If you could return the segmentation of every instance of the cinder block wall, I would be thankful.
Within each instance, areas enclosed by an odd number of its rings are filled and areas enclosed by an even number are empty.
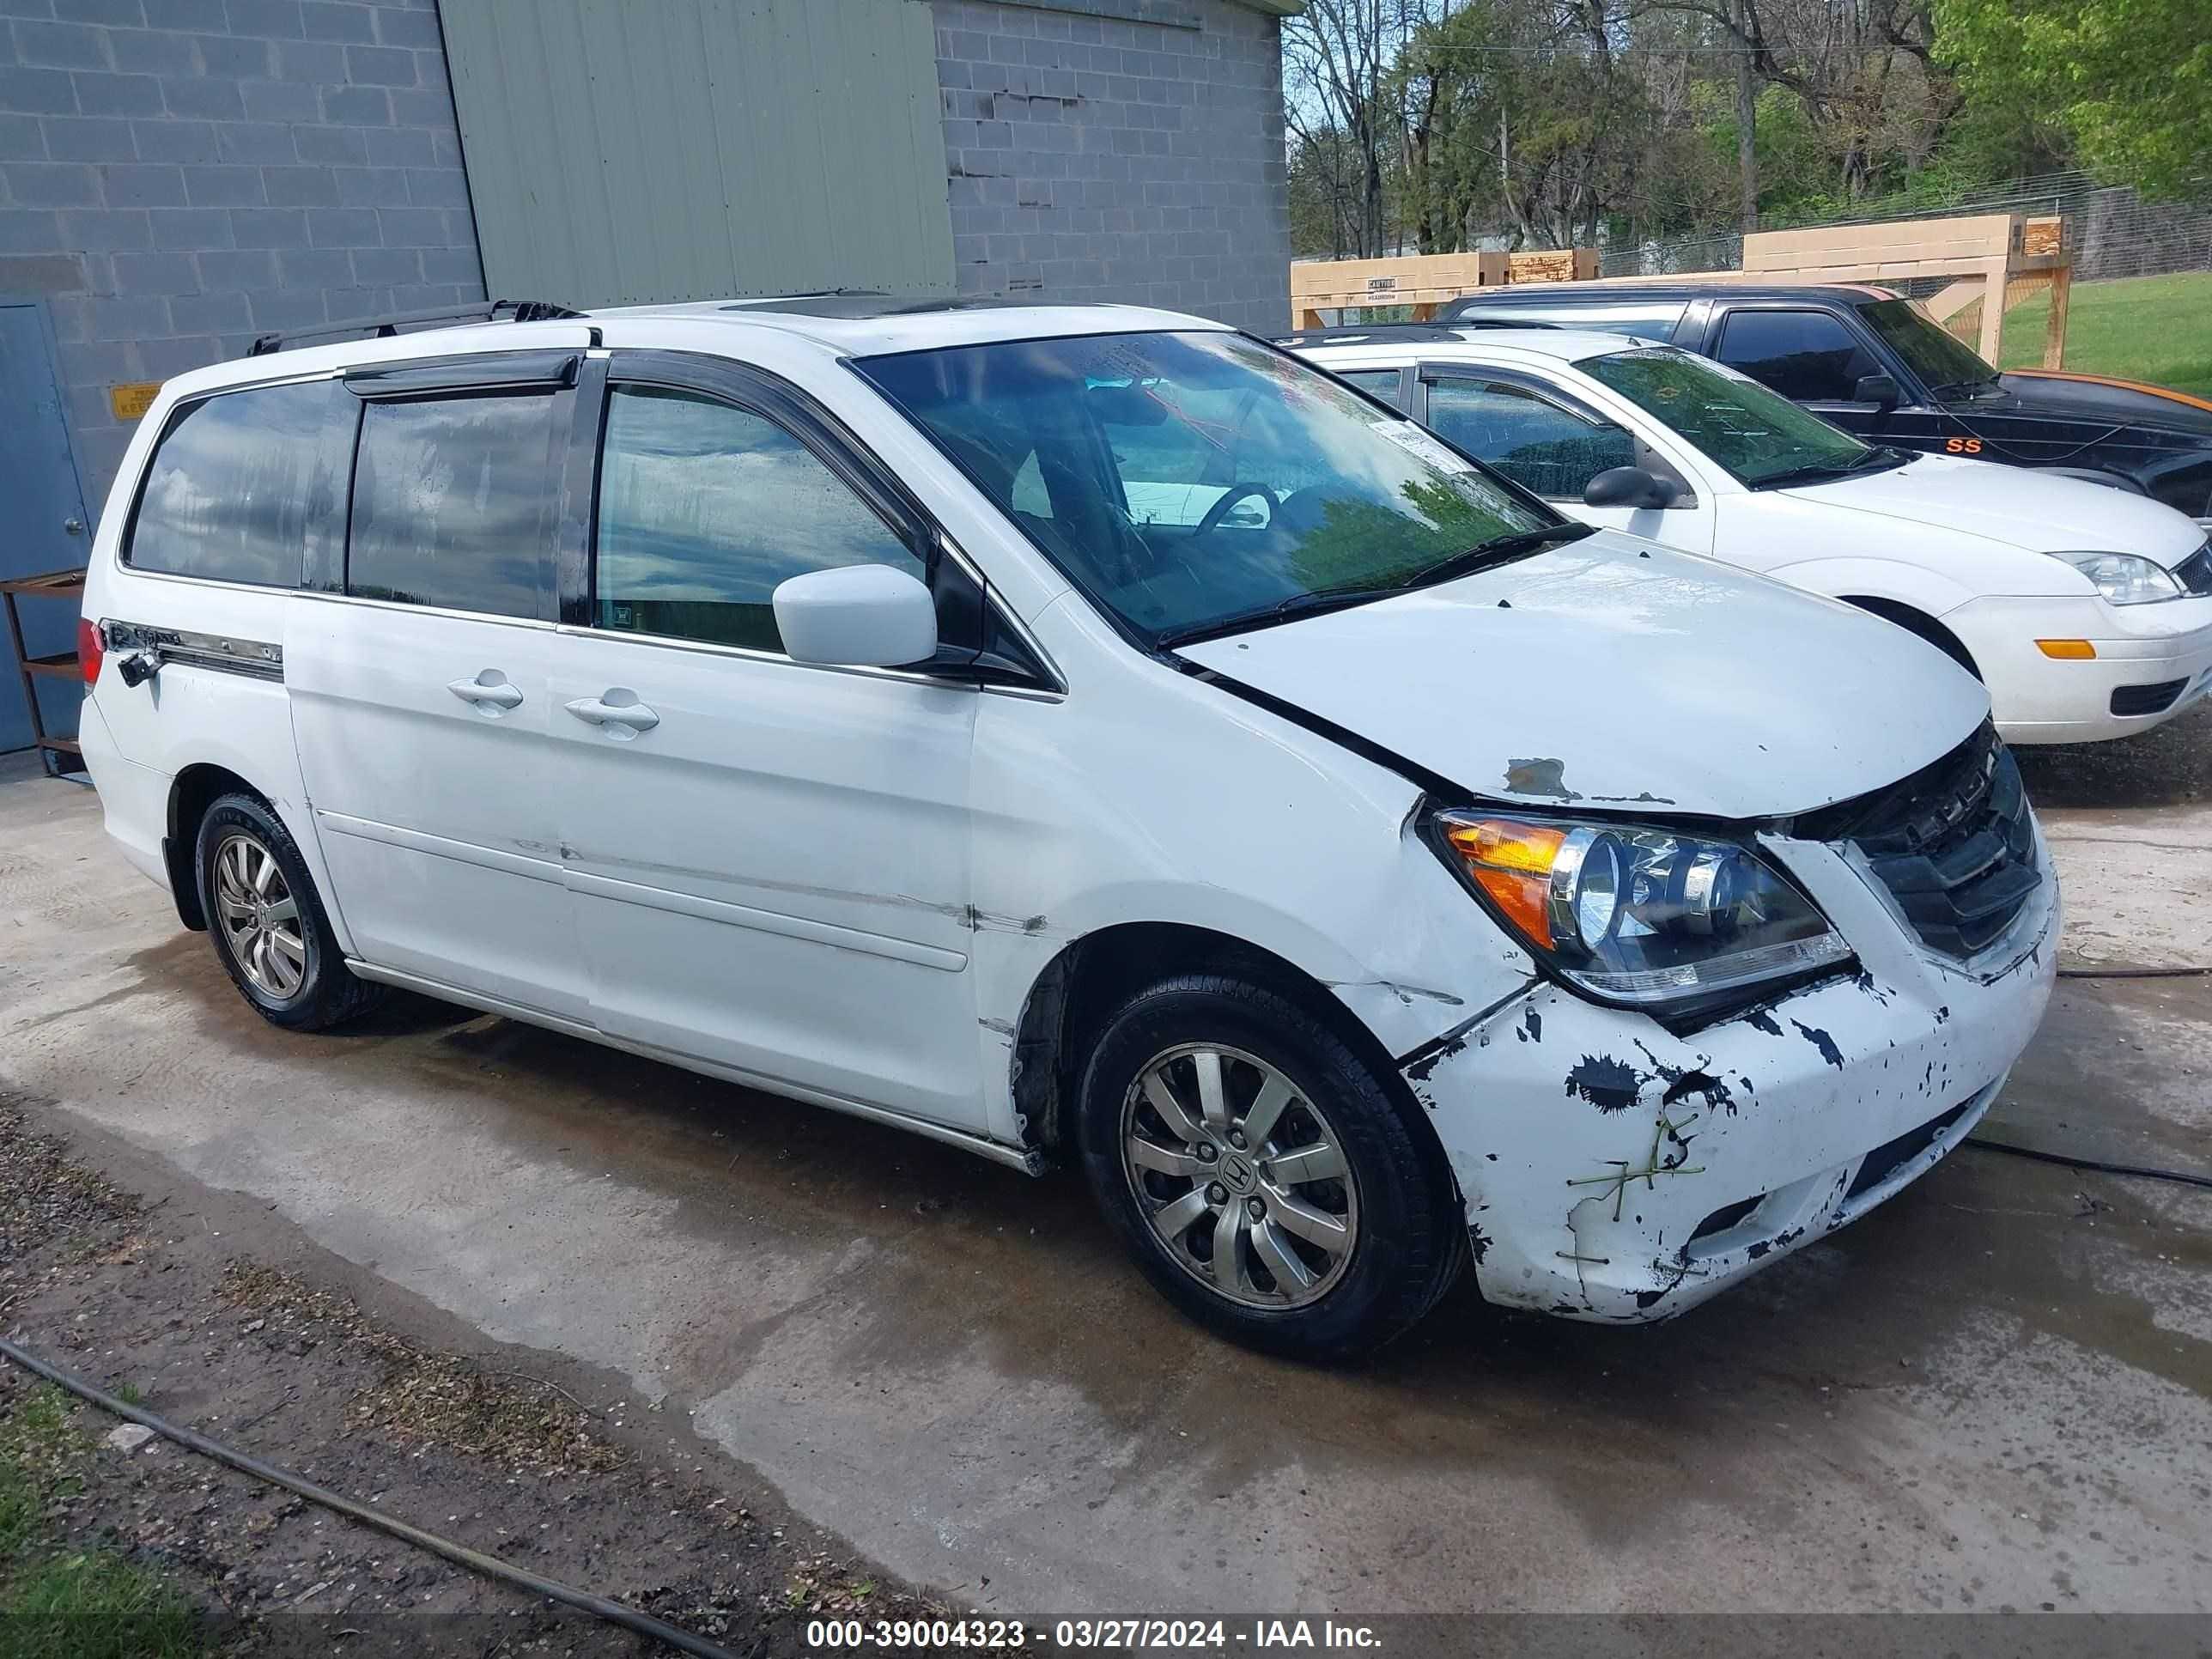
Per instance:
[[[0,0],[0,295],[46,296],[53,319],[61,380],[88,506],[97,515],[131,429],[113,418],[107,390],[116,383],[160,380],[245,349],[255,332],[484,297],[434,0]]]
[[[1287,325],[1289,243],[1279,20],[1225,0],[1088,0],[1063,12],[986,0],[933,0],[957,277],[962,292],[1068,301],[1113,301],[1176,308],[1263,331]],[[1131,21],[1139,11],[1178,21]]]

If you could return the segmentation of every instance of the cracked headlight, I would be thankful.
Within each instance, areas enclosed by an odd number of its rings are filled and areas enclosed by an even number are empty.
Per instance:
[[[2119,552],[2087,550],[2051,552],[2048,555],[2074,567],[2090,580],[2106,601],[2116,606],[2156,602],[2180,598],[2184,590],[2168,570],[2147,557]]]
[[[1642,827],[1449,812],[1438,815],[1435,826],[1448,859],[1518,938],[1571,982],[1601,999],[1646,1006],[1692,1001],[1841,963],[1851,953],[1811,901],[1765,861],[1741,844]]]

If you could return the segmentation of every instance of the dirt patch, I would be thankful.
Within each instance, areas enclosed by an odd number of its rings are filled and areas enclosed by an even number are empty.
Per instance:
[[[430,1351],[374,1325],[348,1297],[308,1285],[294,1274],[242,1260],[226,1267],[217,1286],[222,1298],[246,1316],[240,1330],[295,1358],[304,1358],[325,1341],[339,1339],[379,1358],[387,1368],[383,1380],[362,1389],[346,1406],[347,1425],[356,1434],[386,1436],[403,1446],[448,1449],[539,1475],[611,1472],[628,1460],[597,1432],[592,1415],[559,1386],[514,1372],[490,1372],[456,1356]]]
[[[738,1471],[687,1452],[688,1437],[634,1396],[540,1376],[404,1331],[313,1274],[254,1258],[189,1206],[142,1202],[70,1156],[65,1143],[37,1129],[22,1099],[0,1095],[0,1329],[24,1346],[149,1409],[527,1570],[611,1595],[748,1655],[802,1652],[805,1620],[821,1612],[908,1618],[945,1613],[791,1518],[770,1491],[743,1486]],[[225,1652],[613,1653],[659,1650],[640,1638],[464,1571],[156,1439],[126,1449],[106,1443],[112,1419],[72,1407],[70,1479],[55,1483],[40,1523],[58,1543],[118,1551],[190,1595],[204,1611],[207,1638]],[[33,1380],[0,1362],[0,1416],[31,1401]]]
[[[30,1133],[20,1104],[0,1093],[0,1274],[14,1275],[19,1262],[57,1238],[85,1237],[137,1213],[137,1200],[115,1188],[101,1176],[70,1160],[59,1139]]]

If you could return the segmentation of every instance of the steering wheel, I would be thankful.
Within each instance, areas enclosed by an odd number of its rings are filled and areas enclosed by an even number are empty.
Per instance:
[[[1258,496],[1267,503],[1271,514],[1279,503],[1272,489],[1255,482],[1239,481],[1233,483],[1206,511],[1192,532],[1191,539],[1194,540],[1210,533],[1219,526],[1233,507],[1244,499]]]

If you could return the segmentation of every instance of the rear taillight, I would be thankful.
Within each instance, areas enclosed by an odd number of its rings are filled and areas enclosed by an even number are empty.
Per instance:
[[[83,680],[88,686],[95,684],[99,678],[105,651],[104,636],[99,625],[88,618],[80,617],[77,630],[77,653]]]

